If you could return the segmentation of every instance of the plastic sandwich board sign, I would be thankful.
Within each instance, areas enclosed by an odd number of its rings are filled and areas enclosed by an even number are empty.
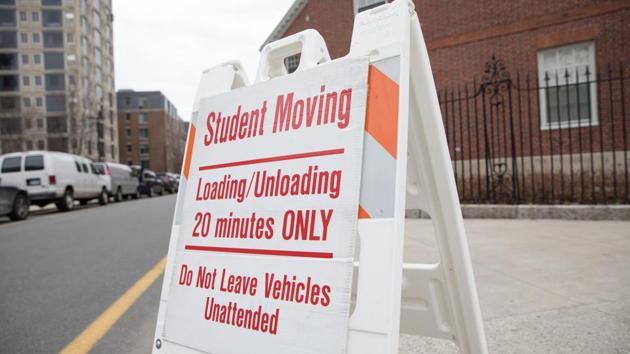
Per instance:
[[[453,340],[463,352],[483,353],[487,351],[469,255],[442,123],[424,40],[411,2],[399,0],[356,15],[350,53],[345,57],[331,61],[322,36],[310,29],[264,46],[255,83],[250,85],[239,63],[232,61],[205,71],[201,79],[194,104],[171,235],[153,348],[153,353],[397,353],[399,332]],[[419,208],[431,215],[440,257],[439,264],[402,263],[405,207]],[[283,59],[300,53],[298,70],[288,75]]]
[[[352,258],[356,231],[367,80],[367,58],[353,58],[323,65],[314,69],[205,99],[200,102],[198,128],[193,128],[190,167],[188,171],[189,187],[183,197],[183,215],[171,283],[170,301],[178,306],[167,306],[164,331],[169,339],[206,352],[219,353],[237,352],[250,353],[260,348],[273,348],[276,353],[310,352],[314,353],[341,352],[345,346],[353,266]]]

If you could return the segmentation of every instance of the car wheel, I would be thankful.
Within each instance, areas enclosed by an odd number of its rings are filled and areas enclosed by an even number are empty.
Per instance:
[[[58,209],[62,211],[68,211],[73,209],[74,207],[74,199],[72,190],[68,189],[64,192],[64,194],[61,200],[56,203]]]
[[[153,187],[149,187],[147,191],[147,197],[151,198],[153,195]]]
[[[118,187],[115,196],[115,201],[117,202],[121,202],[123,200],[123,196],[122,192],[121,187]]]
[[[13,208],[11,213],[9,215],[10,220],[23,220],[27,218],[29,214],[29,210],[30,202],[28,197],[24,194],[17,194],[13,202]]]
[[[104,188],[103,188],[100,195],[99,196],[98,201],[100,205],[107,205],[109,200],[109,197],[106,189]]]

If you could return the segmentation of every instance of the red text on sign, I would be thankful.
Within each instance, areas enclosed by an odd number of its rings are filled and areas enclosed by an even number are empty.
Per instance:
[[[326,308],[330,303],[330,295],[331,289],[329,285],[321,285],[312,281],[311,277],[307,277],[305,282],[297,279],[295,275],[291,277],[285,275],[281,278],[277,277],[274,273],[265,273],[265,297],[285,301],[303,304],[320,305]]]
[[[210,229],[211,219],[211,215],[208,211],[203,213],[199,212],[195,214],[195,224],[192,235],[194,237],[207,237],[209,233]]]
[[[240,104],[237,108],[235,115],[222,115],[222,113],[210,112],[206,119],[206,124],[207,132],[204,136],[203,142],[205,146],[250,138],[264,133],[263,129],[266,110],[267,110],[267,101],[264,101],[261,107],[244,112],[241,112],[242,108]]]
[[[211,289],[215,289],[215,281],[217,276],[217,272],[216,268],[211,272],[207,270],[206,266],[199,266],[197,274],[197,278],[195,286],[199,288]]]
[[[333,209],[323,210],[313,210],[289,210],[285,212],[283,219],[282,235],[283,239],[288,240],[319,241],[326,241],[327,237],[328,229],[333,213]]]
[[[348,126],[350,118],[350,112],[352,93],[352,88],[345,89],[340,92],[325,92],[326,87],[323,84],[320,88],[320,94],[304,99],[297,98],[294,102],[294,94],[293,92],[277,96],[275,115],[273,126],[273,133],[291,130],[297,130],[303,127],[309,128],[314,125],[318,126],[336,123],[338,128],[343,129]]]
[[[230,293],[246,295],[255,296],[257,289],[258,280],[256,277],[239,275],[230,274],[226,272],[226,269],[223,269],[221,278],[220,291]]]

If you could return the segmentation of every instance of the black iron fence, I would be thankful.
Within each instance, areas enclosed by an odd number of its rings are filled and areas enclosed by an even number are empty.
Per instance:
[[[438,91],[457,186],[462,203],[542,203],[546,204],[565,203],[630,203],[628,144],[630,139],[630,119],[625,108],[629,101],[625,84],[630,78],[623,64],[607,65],[600,70],[585,66],[546,72],[542,75],[518,74],[514,77],[506,69],[502,61],[494,58],[487,63],[482,80],[456,89]]]

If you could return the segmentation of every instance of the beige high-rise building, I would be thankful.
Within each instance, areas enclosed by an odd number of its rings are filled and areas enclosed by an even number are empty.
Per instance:
[[[79,154],[97,160],[118,161],[118,145],[113,55],[113,20],[111,0],[0,0],[0,153],[32,149],[61,151]]]

